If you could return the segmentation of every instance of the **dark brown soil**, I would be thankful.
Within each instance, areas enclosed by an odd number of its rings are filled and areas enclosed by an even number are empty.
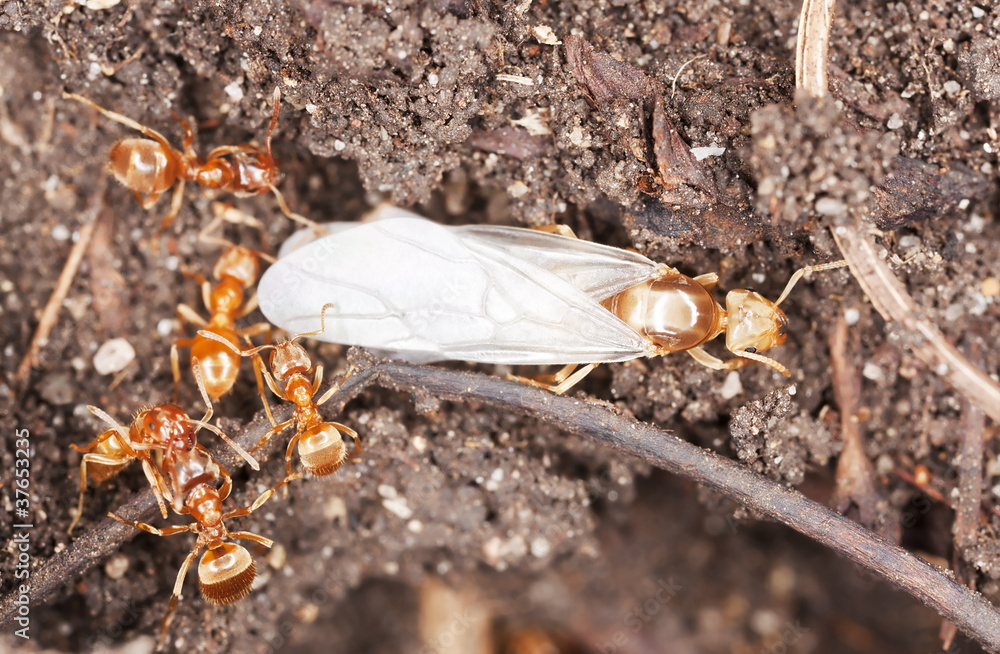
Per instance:
[[[195,238],[210,214],[211,193],[189,184],[180,216],[155,254],[149,243],[169,200],[145,212],[127,190],[109,182],[93,240],[34,369],[22,386],[13,378],[98,187],[109,145],[129,131],[60,94],[74,91],[181,141],[172,113],[195,118],[198,150],[264,138],[275,85],[284,93],[274,148],[286,176],[280,186],[293,209],[318,220],[353,220],[381,200],[408,206],[440,221],[532,225],[565,221],[584,238],[637,249],[690,275],[718,271],[721,291],[748,287],[774,299],[796,267],[839,258],[828,230],[843,206],[870,205],[880,245],[926,316],[994,379],[1000,371],[1000,228],[997,217],[1000,110],[1000,8],[995,3],[840,0],[831,41],[831,105],[801,104],[793,114],[795,32],[800,4],[703,0],[500,3],[476,0],[374,3],[316,1],[121,3],[109,8],[10,0],[0,3],[0,431],[5,543],[14,522],[15,429],[31,431],[32,569],[66,547],[81,458],[68,445],[88,443],[102,428],[85,408],[95,404],[119,419],[172,397],[169,345],[186,334],[172,321],[179,301],[201,309],[199,286],[181,271],[210,272],[219,250]],[[232,607],[209,606],[189,579],[171,631],[172,649],[188,652],[937,652],[940,617],[782,526],[755,522],[727,502],[568,433],[495,410],[371,389],[337,418],[362,434],[366,454],[331,478],[300,481],[237,526],[275,539],[278,552],[255,551],[260,577],[250,596]],[[847,358],[863,375],[857,419],[902,544],[946,567],[963,557],[961,574],[995,602],[1000,594],[999,443],[995,423],[986,423],[982,528],[973,548],[954,554],[950,507],[964,417],[963,399],[901,346],[899,329],[886,325],[846,270],[815,274],[782,305],[790,318],[789,341],[770,353],[792,371],[791,381],[758,364],[729,375],[704,368],[685,355],[608,366],[595,372],[578,390],[734,458],[825,503],[833,492],[840,429],[831,381],[830,338],[838,316],[850,316]],[[141,535],[31,611],[28,643],[6,626],[0,647],[31,651],[149,651],[192,536]],[[727,148],[700,163],[704,176],[676,191],[663,184],[666,150],[652,144],[653,101],[687,145]],[[637,93],[590,88],[566,58],[573,36],[594,47],[586,67],[608,54],[635,75]],[[263,233],[231,227],[227,236],[271,252],[294,227],[265,195],[233,202],[268,225]],[[89,492],[81,529],[87,529],[146,484],[138,467]],[[250,366],[218,408],[233,433],[259,411]],[[98,346],[118,336],[131,342],[137,358],[121,375],[100,376],[92,363]],[[258,474],[237,473],[233,502],[246,504],[281,477],[284,464],[274,456]],[[17,551],[12,543],[0,563],[0,594],[12,591]],[[341,347],[312,348],[329,371],[344,367]],[[924,466],[937,499],[906,480]],[[196,395],[187,376],[181,403],[195,411]],[[951,651],[979,651],[959,634]]]

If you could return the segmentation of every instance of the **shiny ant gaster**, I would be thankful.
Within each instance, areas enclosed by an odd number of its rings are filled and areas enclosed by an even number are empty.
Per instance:
[[[245,301],[246,291],[254,286],[259,273],[258,259],[274,260],[265,253],[254,251],[218,238],[206,236],[208,232],[231,212],[241,213],[226,205],[213,203],[216,218],[200,233],[199,238],[229,246],[221,256],[213,269],[213,275],[218,281],[214,288],[199,273],[195,278],[201,283],[203,301],[211,316],[207,322],[185,303],[177,306],[179,317],[225,339],[235,347],[239,347],[239,338],[262,333],[270,334],[270,324],[262,323],[238,330],[234,321],[256,308],[256,295]],[[192,367],[196,361],[200,366],[208,396],[214,401],[228,392],[234,385],[239,369],[240,357],[231,350],[200,335],[193,338],[178,339],[171,345],[171,363],[174,379],[174,401],[177,401],[180,372],[178,348],[190,347]],[[247,217],[241,217],[239,221],[246,222]]]
[[[203,596],[212,603],[223,605],[235,602],[248,594],[256,574],[256,568],[248,549],[229,540],[236,539],[249,540],[269,548],[274,543],[270,539],[248,531],[229,532],[224,520],[251,514],[272,496],[275,491],[291,481],[301,477],[301,473],[290,475],[258,497],[252,504],[223,513],[222,504],[233,488],[230,475],[203,446],[196,444],[188,450],[176,450],[164,457],[163,471],[170,479],[173,497],[172,506],[178,515],[190,515],[195,521],[191,523],[158,528],[146,523],[126,520],[110,512],[108,516],[120,522],[159,536],[168,536],[187,531],[198,535],[194,547],[181,565],[161,628],[160,648],[165,644],[171,616],[178,602],[188,569],[198,554],[207,547],[198,567],[199,586]],[[219,489],[212,484],[222,479]]]

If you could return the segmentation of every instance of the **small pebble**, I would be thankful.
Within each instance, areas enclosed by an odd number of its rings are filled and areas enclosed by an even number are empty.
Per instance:
[[[883,377],[883,371],[879,366],[871,362],[866,362],[861,373],[865,378],[874,381],[880,381]]]
[[[110,579],[117,580],[123,578],[129,567],[129,560],[127,556],[121,553],[116,553],[105,562],[105,572]]]
[[[510,196],[516,198],[520,198],[529,192],[529,187],[521,181],[516,181],[508,186],[507,190]]]
[[[382,503],[387,510],[403,520],[409,520],[413,515],[413,511],[407,504],[406,498],[398,497],[399,498],[384,499]]]
[[[887,128],[891,130],[897,129],[903,126],[903,121],[898,113],[892,114],[887,123]]]
[[[726,149],[725,147],[691,147],[691,152],[695,157],[698,162],[710,157],[720,156],[725,153]]]
[[[823,215],[834,216],[843,215],[846,211],[846,205],[841,201],[837,199],[828,197],[824,197],[817,201],[815,207],[817,212]]]
[[[224,87],[225,93],[235,102],[241,101],[244,97],[244,93],[238,80],[237,80]]]
[[[312,624],[318,618],[319,612],[319,606],[314,603],[310,602],[297,607],[293,612],[293,613],[298,621],[303,624]]]
[[[735,370],[729,372],[722,386],[719,391],[720,396],[725,400],[728,400],[733,398],[740,394],[743,390],[739,373]]]
[[[1000,279],[993,277],[986,277],[981,284],[981,294],[987,297],[997,297],[1000,293]]]
[[[179,325],[175,319],[168,318],[164,318],[158,321],[156,329],[158,334],[162,336],[169,336],[175,329]]]
[[[82,2],[77,1],[79,4],[83,4],[87,9],[94,10],[102,10],[111,8],[119,4],[121,0],[85,0]]]
[[[285,547],[280,543],[274,543],[266,557],[267,562],[270,567],[276,570],[280,569],[284,566],[287,559],[287,552]]]
[[[93,361],[94,368],[100,375],[105,375],[119,372],[129,365],[135,358],[135,350],[125,338],[114,338],[104,343],[95,354]]]
[[[533,540],[530,547],[530,550],[533,556],[537,558],[546,558],[550,553],[551,547],[547,539],[539,537]]]
[[[558,45],[562,43],[555,34],[551,27],[547,25],[537,25],[532,28],[532,33],[539,42],[548,45]]]

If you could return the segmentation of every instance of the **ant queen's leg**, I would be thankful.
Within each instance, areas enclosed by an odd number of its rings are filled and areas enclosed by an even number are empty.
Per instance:
[[[512,380],[559,394],[563,394],[581,381],[600,364],[592,363],[582,366],[575,364],[568,364],[552,375],[542,375],[536,378],[508,375],[507,379]]]
[[[569,226],[562,224],[552,224],[530,227],[529,229],[540,232],[554,234],[569,238],[577,239],[579,238]]]

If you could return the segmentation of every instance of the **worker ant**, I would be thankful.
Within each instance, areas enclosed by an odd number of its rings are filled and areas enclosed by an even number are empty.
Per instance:
[[[177,514],[192,516],[194,522],[160,528],[141,522],[127,520],[113,513],[107,515],[119,522],[158,536],[168,536],[188,531],[198,535],[194,547],[181,565],[161,628],[160,648],[165,644],[172,614],[178,602],[189,567],[200,552],[207,548],[198,565],[199,584],[203,597],[212,603],[221,605],[234,603],[248,594],[256,574],[256,568],[248,549],[230,540],[236,539],[248,540],[270,548],[274,542],[263,536],[247,531],[229,532],[224,520],[248,515],[257,510],[282,486],[301,477],[301,473],[291,474],[261,495],[250,505],[224,512],[221,504],[230,494],[233,485],[229,473],[203,446],[196,444],[188,450],[174,450],[164,459],[162,472],[170,478],[173,499],[171,504]],[[220,479],[223,483],[217,488],[214,484]]]
[[[333,304],[327,304],[321,310],[321,330],[297,334],[291,339],[274,345],[268,344],[243,351],[218,335],[206,330],[198,331],[199,335],[217,341],[243,357],[254,357],[255,371],[263,376],[270,390],[282,400],[294,403],[296,408],[293,417],[279,425],[275,423],[266,399],[261,392],[266,412],[273,426],[250,452],[255,452],[273,436],[296,423],[296,433],[289,443],[285,454],[286,470],[290,476],[292,450],[298,444],[299,457],[307,471],[318,476],[327,476],[339,469],[348,457],[342,432],[354,439],[356,450],[352,458],[360,455],[362,448],[358,432],[340,423],[323,421],[318,410],[341,386],[353,371],[349,370],[340,381],[332,386],[317,400],[312,400],[322,381],[323,365],[316,365],[313,382],[309,381],[308,374],[313,365],[306,350],[294,342],[300,338],[320,334],[325,328],[325,311]],[[270,371],[264,366],[259,353],[266,349],[273,349],[269,363]]]
[[[104,108],[79,94],[64,92],[63,97],[81,102],[111,119],[139,132],[147,138],[123,138],[114,143],[110,149],[107,168],[119,183],[131,190],[144,209],[150,209],[168,189],[174,187],[170,209],[157,231],[157,235],[167,228],[179,212],[186,181],[197,182],[209,188],[230,192],[239,197],[248,197],[271,191],[275,196],[283,213],[291,219],[312,226],[313,222],[301,215],[290,211],[283,196],[275,186],[280,174],[271,149],[271,138],[278,121],[280,88],[276,87],[272,96],[274,110],[263,149],[247,144],[218,147],[210,151],[205,161],[199,158],[193,147],[194,134],[188,122],[175,116],[184,131],[183,151],[176,150],[161,133],[121,114]]]
[[[164,498],[171,503],[174,499],[162,471],[156,464],[153,456],[162,456],[165,461],[197,447],[196,430],[203,427],[219,436],[256,470],[260,468],[254,458],[238,444],[208,422],[213,413],[204,385],[200,368],[195,361],[194,372],[198,387],[208,408],[202,420],[194,420],[176,404],[165,404],[139,411],[127,429],[101,409],[88,405],[88,410],[111,427],[84,446],[70,445],[73,449],[84,454],[80,464],[80,494],[76,515],[69,526],[68,533],[72,531],[82,516],[89,466],[91,479],[98,484],[116,475],[134,459],[140,460],[145,475],[154,493],[164,519],[168,514]]]
[[[208,322],[187,304],[178,304],[177,311],[179,317],[225,339],[234,346],[239,347],[239,339],[262,333],[271,334],[269,323],[261,323],[242,329],[236,329],[235,321],[253,311],[257,307],[256,294],[244,303],[246,290],[253,287],[259,274],[259,258],[273,262],[273,258],[265,253],[246,248],[208,234],[223,220],[248,224],[256,221],[223,203],[213,203],[214,219],[199,235],[199,239],[224,245],[228,248],[220,257],[213,270],[213,275],[218,282],[214,288],[201,274],[193,275],[201,285],[204,304],[210,315]],[[196,362],[200,365],[208,396],[214,401],[231,390],[238,376],[240,357],[229,349],[200,335],[193,338],[178,339],[171,345],[171,363],[174,380],[174,401],[177,402],[180,371],[178,348],[185,347],[191,350],[190,358],[192,365]],[[259,390],[263,392],[262,383]]]

